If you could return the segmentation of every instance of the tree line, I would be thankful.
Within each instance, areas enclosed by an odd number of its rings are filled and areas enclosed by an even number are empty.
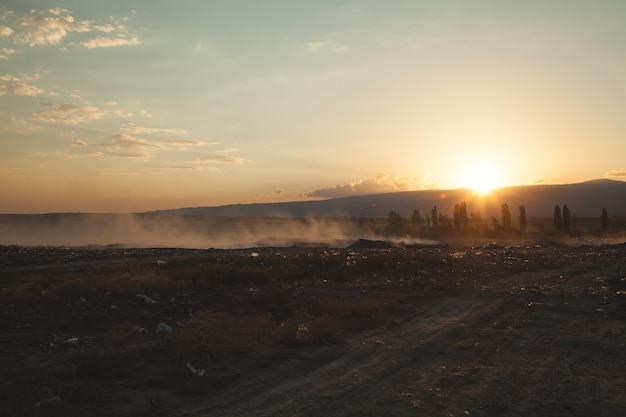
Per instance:
[[[384,231],[386,235],[407,236],[438,236],[445,235],[468,236],[477,236],[524,237],[527,232],[527,220],[526,209],[523,204],[518,206],[517,227],[513,227],[512,215],[507,203],[500,205],[500,217],[493,216],[489,219],[484,218],[479,211],[468,211],[466,202],[462,201],[454,205],[452,217],[442,212],[435,206],[424,217],[416,208],[409,218],[403,218],[398,211],[389,211],[387,218],[387,224]],[[578,226],[578,219],[576,213],[571,213],[570,209],[567,204],[563,204],[562,210],[560,205],[556,205],[554,209],[554,233],[559,234],[571,234],[576,233]],[[609,227],[608,214],[606,209],[602,208],[600,223],[602,232],[607,234]]]

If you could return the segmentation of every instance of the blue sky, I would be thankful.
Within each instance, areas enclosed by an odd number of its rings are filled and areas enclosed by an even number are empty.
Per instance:
[[[626,24],[626,1],[227,1],[140,1],[80,2],[5,1],[0,8],[0,190],[0,212],[101,211],[139,211],[174,207],[307,199],[428,188],[450,188],[528,184],[574,182],[598,178],[626,179]]]

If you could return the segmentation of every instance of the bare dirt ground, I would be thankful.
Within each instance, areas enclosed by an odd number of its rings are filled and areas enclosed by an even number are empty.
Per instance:
[[[2,304],[0,347],[3,406],[15,415],[125,416],[359,416],[363,415],[426,416],[619,416],[626,410],[626,245],[568,247],[559,245],[502,246],[492,244],[468,248],[432,248],[328,249],[274,248],[239,250],[123,249],[1,248]],[[264,313],[275,326],[265,337],[255,336],[255,348],[234,354],[207,349],[205,363],[202,355],[167,354],[189,330],[190,317],[203,310],[227,314],[234,319]],[[104,290],[98,275],[111,280],[128,269],[159,278],[163,269],[169,276],[201,274],[202,279],[215,279],[215,265],[222,266],[216,286],[164,286],[145,295],[155,303],[145,303],[132,291]],[[65,280],[94,278],[85,294],[79,285],[58,293]],[[332,329],[315,338],[315,320],[322,316],[332,320]],[[290,339],[280,332],[288,323],[301,323]],[[154,332],[161,321],[173,329],[165,334]],[[23,287],[26,279],[41,282],[40,286]],[[342,300],[341,309],[327,300]],[[147,332],[131,330],[130,324]]]

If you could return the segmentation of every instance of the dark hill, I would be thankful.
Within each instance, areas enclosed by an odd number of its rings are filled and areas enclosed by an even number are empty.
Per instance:
[[[576,184],[518,186],[497,189],[484,196],[467,189],[443,190],[427,190],[356,196],[317,201],[308,201],[256,204],[243,204],[208,207],[186,208],[158,211],[162,213],[185,215],[239,217],[366,217],[370,218],[386,217],[389,211],[393,210],[408,218],[416,208],[423,216],[429,215],[432,208],[437,205],[438,212],[451,215],[455,204],[462,201],[467,203],[468,212],[478,211],[484,216],[499,216],[501,204],[506,203],[513,214],[517,215],[517,207],[523,203],[528,217],[551,217],[555,206],[567,204],[571,212],[581,216],[600,216],[602,208],[606,208],[611,216],[615,215],[622,216],[626,215],[626,182],[610,180],[595,180]]]

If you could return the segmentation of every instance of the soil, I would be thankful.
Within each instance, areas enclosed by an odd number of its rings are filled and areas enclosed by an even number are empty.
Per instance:
[[[618,416],[626,411],[626,245],[570,246],[541,244],[515,246],[489,245],[461,248],[266,248],[231,250],[0,247],[0,273],[3,277],[0,349],[0,365],[5,379],[2,388],[4,407],[13,407],[13,415],[121,416],[360,416],[364,415],[427,416]],[[190,364],[188,376],[174,373],[160,352],[167,339],[176,338],[193,312],[208,310],[239,317],[268,312],[277,321],[291,317],[300,305],[310,321],[316,313],[310,306],[324,296],[356,301],[365,297],[391,299],[389,307],[343,319],[338,334],[308,343],[282,343],[272,339],[250,353],[229,356],[202,366],[204,374],[191,372],[202,364]],[[172,294],[143,294],[155,303],[147,303],[134,297],[99,294],[75,298],[63,305],[30,304],[17,297],[17,281],[48,275],[72,277],[102,268],[137,268],[138,264],[152,267],[207,263],[212,259],[247,271],[251,279],[239,285],[224,284],[212,291],[171,290]],[[99,351],[104,364],[95,371],[77,367],[77,356],[113,342],[117,350],[110,358]],[[279,264],[290,265],[303,274],[279,281],[255,279],[262,270],[267,278]],[[121,338],[110,330],[125,322],[147,331]],[[155,332],[161,321],[173,329],[167,334]],[[314,263],[319,257],[339,258],[340,262]]]

